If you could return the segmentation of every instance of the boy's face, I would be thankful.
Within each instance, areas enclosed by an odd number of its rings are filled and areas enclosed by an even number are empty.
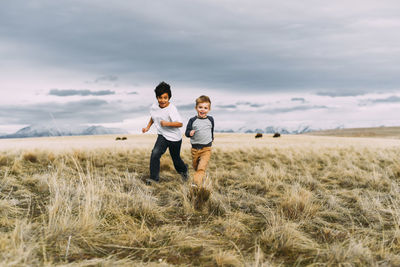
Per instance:
[[[168,93],[165,93],[159,96],[157,96],[157,100],[160,108],[164,108],[168,106],[169,104],[169,98]]]
[[[210,103],[206,102],[202,103],[200,103],[196,106],[196,110],[198,114],[198,117],[203,118],[207,117],[207,115],[210,110]]]

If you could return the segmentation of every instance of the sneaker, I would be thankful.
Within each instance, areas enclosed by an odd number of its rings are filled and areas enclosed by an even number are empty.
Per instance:
[[[181,172],[180,174],[182,178],[182,179],[184,182],[188,181],[189,177],[189,171],[188,166],[186,163],[185,165],[187,169],[185,172]]]

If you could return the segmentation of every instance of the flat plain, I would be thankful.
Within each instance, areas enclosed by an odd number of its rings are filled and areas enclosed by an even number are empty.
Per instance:
[[[308,133],[306,135],[322,136],[326,136],[349,137],[364,137],[383,138],[396,139],[400,139],[400,127],[376,127],[374,128],[355,128],[337,129],[320,131],[316,131]]]
[[[205,187],[211,192],[210,199],[195,209],[196,199],[190,192],[190,182],[184,183],[175,171],[168,152],[161,159],[161,183],[148,186],[143,181],[148,177],[149,158],[156,135],[141,135],[126,135],[127,140],[115,140],[117,136],[94,136],[11,139],[0,139],[0,265],[7,266],[220,266],[395,266],[400,265],[400,141],[395,135],[373,138],[297,135],[285,135],[275,139],[270,134],[256,140],[252,134],[216,134]],[[190,164],[190,143],[184,138],[182,156],[185,162]]]

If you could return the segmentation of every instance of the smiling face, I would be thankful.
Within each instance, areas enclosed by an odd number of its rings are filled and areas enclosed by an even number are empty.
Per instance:
[[[157,96],[157,100],[160,108],[164,108],[168,106],[169,104],[169,97],[167,93],[165,93],[159,96]]]
[[[200,103],[196,105],[196,110],[198,114],[198,117],[202,118],[206,118],[208,113],[210,110],[210,103],[206,102],[202,102],[204,103]]]

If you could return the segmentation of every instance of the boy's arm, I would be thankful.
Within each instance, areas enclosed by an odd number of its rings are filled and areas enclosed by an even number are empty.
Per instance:
[[[164,127],[182,127],[183,125],[183,123],[179,122],[173,122],[163,121],[164,120],[160,121],[160,125]]]
[[[175,106],[173,105],[172,104],[169,113],[169,117],[171,121],[163,121],[165,120],[160,121],[160,125],[164,127],[181,127],[183,126],[182,119]]]
[[[185,133],[186,138],[187,137],[191,137],[190,132],[194,129],[192,128],[193,126],[193,121],[194,121],[192,117],[188,122]]]
[[[150,128],[154,122],[152,118],[151,117],[146,128],[142,128],[142,133],[146,133],[145,132],[149,131]]]
[[[210,116],[209,118],[211,122],[212,126],[211,132],[212,134],[212,140],[214,140],[214,121],[213,117]]]

